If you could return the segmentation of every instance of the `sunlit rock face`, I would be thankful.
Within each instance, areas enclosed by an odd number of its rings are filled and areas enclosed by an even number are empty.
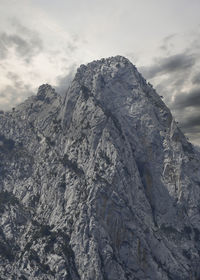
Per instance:
[[[30,98],[10,112],[0,113],[0,278],[4,279],[113,280],[172,280],[197,280],[200,276],[200,155],[187,140],[178,127],[170,112],[152,86],[146,82],[133,65],[125,57],[117,56],[80,66],[64,98],[59,97],[50,85],[42,85],[39,89],[37,95]]]

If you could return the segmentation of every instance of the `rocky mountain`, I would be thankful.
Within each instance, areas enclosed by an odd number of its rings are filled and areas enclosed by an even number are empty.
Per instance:
[[[125,57],[117,56],[80,66],[63,100],[50,85],[40,85],[37,95],[30,98],[10,112],[0,113],[0,279],[6,279],[109,280],[200,280],[200,155],[187,140],[177,125],[170,112],[152,86],[146,82],[133,65]]]

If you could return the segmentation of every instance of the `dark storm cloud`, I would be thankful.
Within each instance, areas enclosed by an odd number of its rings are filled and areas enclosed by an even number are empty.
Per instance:
[[[39,36],[36,32],[29,30],[28,32],[27,28],[22,29],[24,28],[20,25],[20,30],[21,30],[20,35],[13,33],[14,34],[9,34],[5,32],[1,32],[0,35],[0,59],[5,59],[9,57],[10,51],[13,47],[14,48],[16,55],[21,58],[24,62],[29,63],[33,57],[34,56],[41,52],[42,48],[43,50],[43,45],[42,41]]]
[[[195,133],[200,132],[200,114],[195,114],[197,115],[190,116],[184,119],[183,120],[181,126],[182,129],[188,133],[192,133],[191,134]]]
[[[176,96],[173,103],[173,108],[178,109],[183,109],[189,107],[200,107],[200,88],[196,88],[187,93],[183,92]]]
[[[183,132],[187,134],[191,140],[192,141],[198,142],[200,144],[199,140],[200,132],[200,88],[191,89],[188,93],[184,92],[179,93],[175,98],[173,103],[171,104],[171,108],[175,117],[179,121],[181,129],[183,130]]]
[[[188,135],[192,142],[193,141],[197,142],[200,144],[199,138],[200,134],[200,87],[198,88],[194,88],[187,92],[181,92],[176,95],[173,101],[174,102],[171,102],[169,107],[172,109],[173,114],[180,124],[180,128],[182,129],[184,133]]]
[[[160,48],[163,52],[163,57],[155,57],[153,63],[148,67],[141,67],[140,70],[146,79],[149,79],[152,84],[154,84],[158,94],[164,96],[164,100],[168,107],[171,109],[174,116],[179,123],[182,130],[194,141],[200,143],[199,139],[200,133],[200,82],[200,73],[199,69],[200,57],[200,43],[199,36],[196,31],[193,39],[185,48],[182,52],[174,55],[168,55],[174,49],[173,40],[176,40],[178,35],[174,34],[164,38]],[[184,90],[188,87],[188,91]]]
[[[142,72],[146,79],[150,79],[163,74],[169,74],[179,72],[183,72],[187,69],[192,67],[195,63],[195,56],[190,54],[183,53],[161,58],[156,58],[155,60],[155,64],[149,67],[141,67],[140,70]]]

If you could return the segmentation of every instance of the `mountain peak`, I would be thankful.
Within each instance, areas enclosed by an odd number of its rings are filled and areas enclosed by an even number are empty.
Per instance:
[[[171,115],[168,109],[162,101],[159,95],[155,91],[150,84],[148,84],[132,63],[126,58],[122,56],[117,56],[94,61],[86,65],[81,65],[78,69],[70,88],[67,93],[63,114],[64,123],[70,116],[70,109],[82,95],[87,99],[89,98],[99,104],[104,111],[108,110],[120,117],[122,115],[130,115],[130,111],[136,108],[140,108],[137,114],[140,112],[142,118],[142,112],[146,112],[149,110],[153,111],[155,103],[160,105],[167,115]]]
[[[78,68],[77,73],[77,75],[80,79],[80,77],[84,78],[87,75],[94,75],[99,76],[99,75],[106,79],[106,80],[111,79],[118,75],[118,76],[128,71],[135,71],[136,69],[134,65],[126,58],[122,56],[116,56],[114,57],[105,58],[98,60],[96,60],[86,65],[82,65]]]
[[[200,223],[199,212],[200,190],[199,154],[195,151],[179,129],[169,110],[156,92],[143,78],[132,63],[123,57],[117,56],[92,62],[80,67],[66,94],[64,102],[60,102],[59,98],[52,87],[46,84],[39,87],[38,94],[10,114],[0,116],[0,226],[0,279],[63,279],[84,280],[88,279],[101,280],[105,279],[116,280],[148,279],[153,280],[184,280],[200,278],[199,262],[200,258]]]
[[[56,95],[55,90],[51,85],[47,84],[42,84],[44,85],[39,86],[37,94],[37,99],[42,101],[46,100],[46,99]]]

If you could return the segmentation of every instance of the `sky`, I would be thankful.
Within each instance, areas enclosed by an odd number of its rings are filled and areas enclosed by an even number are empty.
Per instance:
[[[64,94],[78,66],[104,57],[119,55],[127,57],[138,69],[142,74],[154,87],[172,112],[180,127],[192,143],[200,146],[200,19],[199,15],[200,7],[200,0],[84,0],[0,0],[0,110],[7,110],[12,108],[32,94],[36,94],[38,88],[41,84],[48,83],[55,87],[59,93]]]

